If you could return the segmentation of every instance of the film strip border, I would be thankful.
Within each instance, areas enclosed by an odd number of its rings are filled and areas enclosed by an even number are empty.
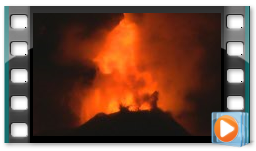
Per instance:
[[[29,67],[30,59],[30,54],[29,50],[30,46],[30,25],[29,27],[30,18],[29,7],[11,7],[5,6],[5,32],[4,36],[5,42],[5,52],[4,56],[5,60],[5,143],[25,143],[29,142],[30,134],[30,97],[29,93],[30,81]],[[25,42],[28,47],[28,53],[23,56],[15,56],[11,54],[11,48],[12,42]],[[11,15],[26,15],[27,19],[27,27],[23,29],[16,29],[11,27]],[[27,98],[27,106],[28,106],[26,110],[16,110],[11,107],[11,99],[15,96],[22,96]],[[27,80],[21,83],[16,83],[11,80],[12,71],[16,69],[21,69],[26,70],[27,76]],[[27,132],[27,137],[13,137],[11,131],[13,124],[18,124],[25,124]]]
[[[246,10],[250,8],[246,7],[238,6],[233,6],[231,7],[225,7],[224,12],[225,19],[224,20],[224,48],[227,52],[225,52],[225,60],[224,64],[225,70],[225,77],[227,77],[228,76],[227,71],[231,69],[239,69],[243,71],[243,81],[239,82],[228,82],[228,78],[226,81],[225,96],[226,98],[230,96],[241,96],[245,99],[244,100],[243,104],[244,108],[240,110],[232,110],[234,113],[234,111],[245,112],[249,112],[249,97],[246,93],[246,87],[249,83],[249,69],[246,69],[246,65],[249,64],[249,54],[248,39],[246,39],[248,35],[246,35],[246,31],[249,31],[249,14],[246,14]],[[227,26],[227,17],[230,15],[242,15],[243,17],[243,27],[239,28],[233,28],[235,29],[229,28]],[[232,43],[233,42],[238,42],[243,43],[243,54],[235,56],[232,56],[228,55],[228,46],[227,48],[228,43]],[[231,111],[229,110],[227,105],[227,101],[225,101],[225,111]]]
[[[30,98],[30,54],[29,50],[33,47],[32,38],[32,23],[29,22],[33,20],[32,15],[35,13],[61,13],[65,12],[69,13],[82,12],[87,13],[92,12],[112,13],[119,12],[120,10],[129,12],[140,13],[146,12],[158,13],[156,12],[163,13],[163,12],[170,13],[221,13],[222,26],[221,28],[222,38],[221,47],[225,50],[224,55],[224,108],[223,106],[224,111],[234,111],[227,108],[227,96],[242,96],[244,99],[244,108],[241,110],[235,110],[235,111],[250,112],[250,68],[249,64],[250,26],[250,6],[241,6],[211,7],[164,7],[141,7],[114,7],[86,7],[86,9],[83,7],[56,7],[48,7],[48,9],[41,7],[14,6],[10,7],[6,6],[5,9],[5,51],[5,117],[5,143],[21,143],[30,142],[30,112],[31,114],[30,102],[32,98]],[[28,45],[28,55],[24,56],[12,56],[10,52],[10,47],[12,42],[26,42]],[[26,15],[28,19],[27,28],[25,29],[19,30],[11,28],[10,23],[11,15]],[[227,51],[227,42],[242,42],[244,45],[244,51],[243,55],[238,57],[234,56],[228,56]],[[14,110],[11,107],[11,96],[26,96],[28,101],[28,109],[20,111]],[[229,83],[227,80],[227,69],[243,69],[244,81],[241,83]],[[25,69],[28,73],[28,81],[24,83],[13,83],[11,80],[11,69]],[[243,15],[243,28],[239,29],[231,29],[227,28],[227,15]],[[27,123],[27,137],[12,137],[11,132],[11,125],[14,123]],[[32,7],[35,12],[30,12]]]
[[[224,38],[224,43],[223,47],[226,52],[224,52],[225,56],[224,63],[224,77],[225,81],[224,90],[224,104],[224,111],[229,112],[245,112],[250,113],[250,64],[249,65],[250,57],[250,7],[248,6],[228,6],[224,7],[224,15],[225,17],[223,27],[224,25],[224,34],[223,32]],[[243,27],[234,29],[228,28],[227,19],[229,15],[242,15],[243,17]],[[228,55],[229,48],[227,44],[231,42],[236,42],[243,43],[243,54],[236,56],[232,56]],[[228,97],[230,97],[231,96],[238,96],[243,98],[243,108],[239,109],[232,110],[228,108]],[[243,72],[243,81],[236,82],[232,83],[228,81],[228,70],[235,70],[242,70]],[[250,129],[250,121],[249,123],[249,131]],[[250,118],[250,114],[249,115],[249,120]]]

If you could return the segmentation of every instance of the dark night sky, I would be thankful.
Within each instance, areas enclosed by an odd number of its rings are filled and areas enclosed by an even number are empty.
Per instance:
[[[33,73],[33,132],[35,135],[47,131],[52,131],[77,126],[78,117],[70,109],[70,102],[79,104],[79,100],[75,99],[69,94],[73,86],[77,83],[89,88],[93,85],[94,80],[98,70],[97,66],[91,59],[84,59],[82,65],[80,59],[74,59],[79,57],[82,53],[75,46],[73,52],[71,59],[61,55],[63,50],[60,46],[63,42],[64,35],[67,31],[77,29],[75,33],[76,39],[83,40],[92,39],[99,30],[110,31],[123,19],[124,14],[114,14],[33,14]],[[196,124],[195,133],[198,135],[210,135],[210,116],[211,112],[220,110],[221,69],[220,24],[220,14],[185,15],[173,14],[173,21],[167,19],[166,23],[171,25],[178,32],[173,35],[180,38],[183,33],[181,29],[189,26],[197,31],[195,37],[195,41],[200,43],[200,48],[204,49],[204,58],[200,58],[201,62],[198,66],[200,70],[199,78],[201,82],[200,89],[192,90],[186,94],[186,99],[192,101],[196,106],[196,110],[192,113],[185,112],[180,114],[180,118],[194,116],[193,120]],[[144,15],[138,14],[133,18],[138,24]],[[184,42],[183,47],[190,47],[190,42]],[[189,20],[194,17],[195,21]],[[189,60],[188,56],[183,59]],[[211,83],[218,83],[213,85]]]

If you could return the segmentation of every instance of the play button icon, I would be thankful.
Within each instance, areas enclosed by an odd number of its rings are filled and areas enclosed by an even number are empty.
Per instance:
[[[230,125],[226,122],[223,120],[221,120],[220,123],[220,136],[223,137],[225,136],[231,132],[235,129],[234,127]]]
[[[215,134],[221,141],[225,142],[229,142],[236,138],[236,137],[238,133],[238,125],[235,119],[232,117],[228,115],[224,115],[224,116],[219,117],[215,124],[214,128]]]

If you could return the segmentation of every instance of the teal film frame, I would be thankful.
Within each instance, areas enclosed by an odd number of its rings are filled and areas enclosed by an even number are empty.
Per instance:
[[[10,107],[10,98],[12,94],[12,87],[10,79],[10,70],[12,67],[9,61],[10,61],[10,45],[12,34],[11,36],[10,29],[10,15],[16,12],[25,8],[29,10],[32,7],[22,6],[16,6],[18,7],[10,6],[5,6],[4,11],[4,49],[5,71],[4,81],[5,93],[4,91],[5,95],[4,101],[5,111],[5,143],[19,142],[22,139],[18,140],[12,140],[11,134],[10,131],[10,125],[12,121],[12,117],[14,117],[18,114],[12,112],[12,110]],[[245,107],[243,111],[247,113],[250,113],[250,62],[249,64],[250,58],[250,7],[248,6],[236,6],[243,9],[244,15],[244,31],[245,35],[244,40],[245,63],[244,68],[244,75],[245,79],[244,84],[244,97],[245,103],[244,105]],[[32,40],[28,39],[29,44],[29,48],[32,48],[33,42],[32,44],[33,39],[32,37]],[[221,9],[227,9],[231,8],[232,9],[236,7],[222,6],[221,6]],[[41,12],[43,7],[42,6],[40,11],[40,9],[34,8],[34,10],[39,11],[34,13],[43,13]],[[250,130],[250,121],[249,119],[248,122],[248,130]],[[25,29],[28,30],[30,36],[32,31],[30,31],[30,28]],[[23,142],[31,142],[29,139],[27,140],[23,140]],[[221,46],[225,45],[225,41],[223,39],[222,41],[223,45]],[[250,142],[250,131],[248,132],[249,140]],[[44,10],[46,14],[49,10],[45,9],[43,9]],[[28,21],[32,20],[34,18],[28,18]],[[55,9],[51,9],[52,12],[55,12]],[[72,12],[71,10],[67,9],[67,11]],[[30,13],[28,16],[34,12],[29,12]],[[225,26],[224,23],[220,26]],[[24,14],[26,13],[22,12],[20,13]],[[30,25],[34,23],[31,23],[27,25]],[[56,8],[56,12],[59,13],[57,10]],[[224,14],[222,17],[224,18]],[[226,101],[225,99],[222,101]],[[250,120],[250,117],[248,114],[249,118]],[[33,134],[29,134],[29,136],[31,135]],[[29,36],[27,37],[30,38]]]
[[[9,53],[8,53],[10,49],[9,48],[9,14],[9,6],[5,6],[4,11],[4,52],[5,70],[4,83],[5,91],[4,95],[5,94],[4,98],[5,102],[4,101],[5,111],[5,138],[4,136],[5,143],[9,143],[9,131],[10,133],[9,126]]]
[[[250,6],[245,6],[245,112],[250,113]],[[248,127],[249,133],[248,135],[249,139],[249,143],[250,141],[250,114],[248,114],[249,122]]]

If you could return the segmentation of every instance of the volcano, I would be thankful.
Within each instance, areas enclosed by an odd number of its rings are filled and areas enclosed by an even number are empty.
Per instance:
[[[74,130],[70,135],[81,136],[189,136],[190,134],[172,118],[170,114],[162,111],[160,109],[156,109],[149,111],[135,111],[137,112],[129,111],[126,107],[121,107],[119,112],[113,113],[108,115],[103,113],[98,114],[84,124]]]
[[[157,105],[158,99],[158,92],[156,91],[150,95],[148,99],[150,105],[151,105],[150,109],[145,110],[139,108],[136,110],[130,110],[130,106],[125,106],[121,104],[119,106],[119,111],[109,114],[103,113],[99,113],[86,122],[80,126],[75,128],[55,131],[50,131],[42,133],[47,136],[53,136],[51,135],[58,136],[190,136],[190,134],[180,125],[173,118],[171,113],[162,111]]]

